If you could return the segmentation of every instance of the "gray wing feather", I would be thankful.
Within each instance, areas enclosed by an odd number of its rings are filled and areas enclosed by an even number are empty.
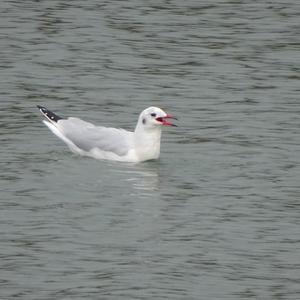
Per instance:
[[[133,133],[122,129],[110,128],[96,126],[91,123],[87,122],[77,118],[69,118],[66,120],[59,120],[58,125],[59,128],[65,136],[75,144],[79,148],[85,151],[89,151],[94,148],[97,148],[103,151],[107,151],[112,152],[120,156],[125,156],[132,147],[133,141]]]

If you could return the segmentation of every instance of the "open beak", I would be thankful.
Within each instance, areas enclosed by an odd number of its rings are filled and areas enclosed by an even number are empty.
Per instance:
[[[168,114],[163,117],[159,117],[155,119],[163,125],[168,126],[172,126],[176,127],[178,126],[174,124],[167,120],[169,119],[173,119],[177,120],[177,118],[170,114]]]

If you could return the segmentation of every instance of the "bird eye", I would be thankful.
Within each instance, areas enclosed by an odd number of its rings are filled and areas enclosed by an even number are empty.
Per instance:
[[[151,113],[152,118],[153,117],[156,117],[156,113]]]

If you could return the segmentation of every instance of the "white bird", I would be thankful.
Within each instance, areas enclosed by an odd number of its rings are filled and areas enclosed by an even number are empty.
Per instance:
[[[43,121],[46,126],[57,136],[67,144],[71,151],[78,154],[92,157],[98,159],[106,159],[127,162],[140,162],[159,158],[160,152],[161,129],[162,125],[169,126],[176,126],[168,120],[170,119],[177,119],[172,115],[168,114],[158,107],[150,107],[144,110],[140,115],[136,126],[134,132],[121,129],[96,126],[91,123],[82,120],[78,118],[70,117],[65,119],[55,114],[46,108],[38,105],[39,110],[48,119]]]

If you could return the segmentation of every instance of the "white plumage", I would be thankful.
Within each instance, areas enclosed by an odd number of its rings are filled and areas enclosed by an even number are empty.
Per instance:
[[[176,126],[167,120],[171,118],[176,119],[171,115],[166,114],[162,109],[155,107],[150,107],[146,109],[140,114],[135,130],[132,132],[122,129],[104,127],[95,125],[77,118],[72,117],[64,119],[56,115],[44,107],[38,106],[42,114],[48,119],[43,121],[52,132],[67,144],[72,151],[78,154],[93,157],[97,159],[105,159],[128,162],[139,162],[159,158],[160,153],[161,125]]]

